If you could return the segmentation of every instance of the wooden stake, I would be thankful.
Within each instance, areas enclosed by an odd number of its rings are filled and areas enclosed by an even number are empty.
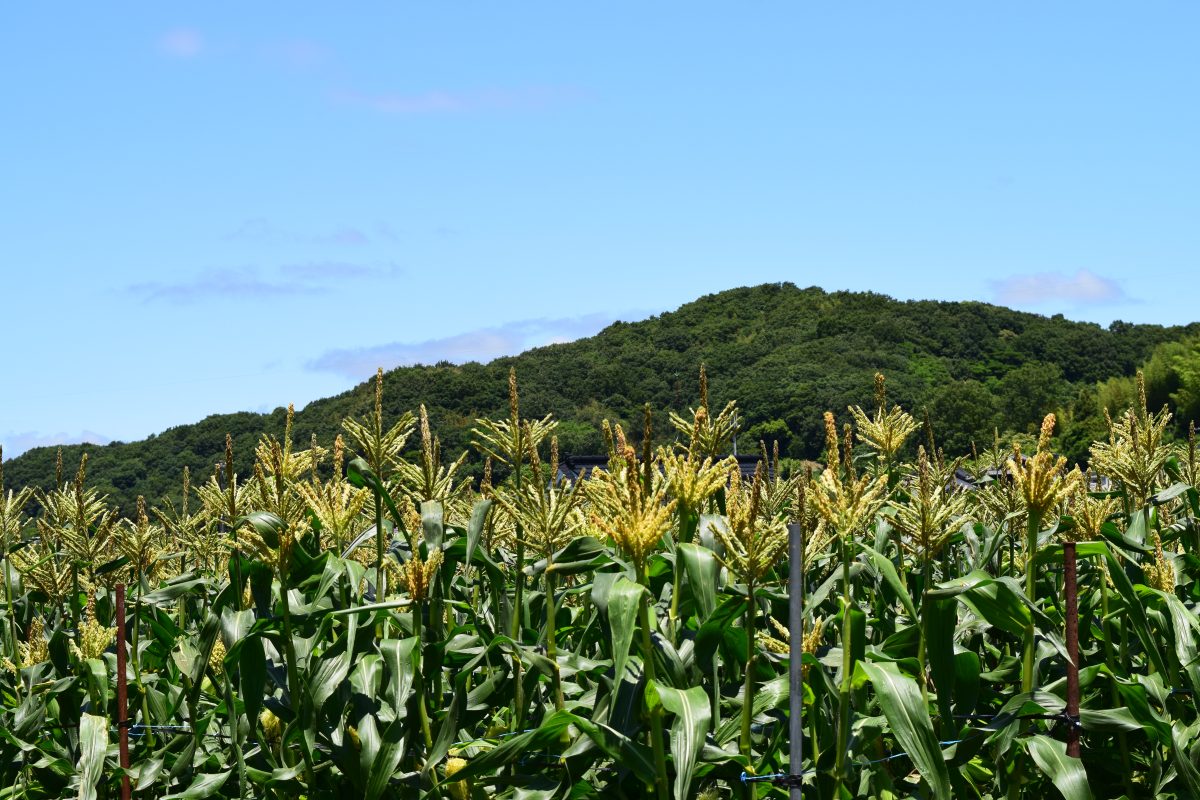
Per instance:
[[[117,632],[117,722],[119,741],[119,755],[120,765],[123,770],[121,796],[123,800],[131,800],[131,787],[128,772],[130,767],[129,756],[128,727],[127,707],[128,703],[127,692],[127,678],[125,584],[119,583],[116,587],[116,605],[115,612]]]

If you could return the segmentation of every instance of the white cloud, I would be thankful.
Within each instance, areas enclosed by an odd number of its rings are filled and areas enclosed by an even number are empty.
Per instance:
[[[108,444],[111,440],[107,437],[94,431],[84,430],[76,434],[70,434],[65,432],[51,433],[43,433],[28,431],[19,433],[10,431],[0,437],[0,442],[4,449],[3,453],[5,460],[16,457],[29,450],[38,447],[88,443],[100,445]]]
[[[1063,304],[1074,307],[1098,305],[1130,300],[1124,291],[1112,280],[1095,274],[1085,269],[1080,269],[1073,275],[1058,273],[1047,273],[1016,275],[990,282],[994,298],[997,303],[1013,306]]]
[[[356,379],[371,375],[379,366],[385,369],[414,364],[432,364],[442,361],[461,363],[470,361],[487,362],[502,356],[513,355],[534,347],[570,341],[595,334],[614,321],[614,317],[606,314],[591,314],[572,318],[518,320],[501,325],[473,330],[450,336],[414,342],[397,342],[368,347],[333,350],[325,353],[307,364],[310,370],[332,372]]]
[[[205,48],[205,42],[203,36],[199,31],[189,28],[176,28],[163,33],[158,39],[157,44],[159,52],[174,58],[185,59],[195,58],[201,54]]]

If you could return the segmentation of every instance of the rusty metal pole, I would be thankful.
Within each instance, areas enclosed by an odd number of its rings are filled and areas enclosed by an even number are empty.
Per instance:
[[[792,523],[788,525],[789,539],[789,633],[790,643],[789,666],[789,727],[790,749],[789,765],[790,781],[789,797],[793,800],[801,800],[802,794],[799,777],[803,770],[803,676],[802,669],[803,647],[803,532],[801,524]]]
[[[127,702],[127,677],[125,584],[119,583],[116,587],[116,605],[115,612],[117,632],[117,722],[119,741],[119,753],[120,765],[123,770],[121,796],[123,800],[130,800],[131,788],[128,772],[130,766],[129,757]]]
[[[1079,660],[1076,543],[1067,541],[1064,545],[1065,638],[1069,659],[1067,670],[1066,712],[1068,719],[1068,726],[1066,752],[1069,757],[1079,758],[1081,752],[1079,714],[1080,691],[1079,684]]]

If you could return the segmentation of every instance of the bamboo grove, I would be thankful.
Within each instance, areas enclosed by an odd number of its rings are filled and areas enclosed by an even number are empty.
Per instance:
[[[123,775],[137,797],[598,798],[786,797],[788,779],[802,779],[805,797],[1200,797],[1200,478],[1195,441],[1170,442],[1167,411],[1150,411],[1143,399],[1111,420],[1109,437],[1092,445],[1089,472],[1072,469],[1052,453],[1053,415],[1033,440],[943,454],[933,425],[889,404],[880,375],[874,408],[825,414],[825,462],[786,476],[766,446],[752,475],[727,455],[737,430],[737,407],[710,408],[703,373],[699,403],[662,431],[606,426],[607,464],[581,476],[561,469],[553,418],[523,418],[514,375],[507,419],[475,421],[472,452],[446,457],[424,411],[385,420],[378,376],[375,414],[348,420],[333,443],[263,436],[251,475],[234,473],[232,445],[211,476],[182,476],[180,493],[123,520],[87,482],[87,463],[60,465],[52,491],[0,489],[0,535],[4,590],[0,637],[0,798],[118,797]],[[788,764],[788,523],[803,531],[804,764]],[[1081,713],[1066,715],[1062,554],[1070,541],[1078,558]],[[130,769],[118,759],[115,589],[125,584]],[[487,463],[479,485],[459,475],[467,457]],[[1064,739],[1079,725],[1082,757],[1068,756]]]

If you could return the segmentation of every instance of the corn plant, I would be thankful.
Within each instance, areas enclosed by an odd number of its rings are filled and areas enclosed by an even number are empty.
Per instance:
[[[120,786],[117,649],[126,647],[131,784],[137,797],[606,798],[782,797],[799,781],[806,797],[1198,797],[1200,737],[1200,473],[1194,440],[1169,442],[1166,415],[1139,404],[1115,418],[1083,474],[1054,455],[1053,418],[1047,418],[1032,456],[998,442],[987,451],[947,456],[937,449],[930,420],[920,446],[910,441],[921,425],[888,398],[879,376],[873,413],[854,406],[844,427],[828,412],[824,461],[785,475],[769,446],[746,475],[727,450],[737,429],[736,404],[711,413],[705,374],[698,401],[655,442],[648,411],[639,440],[607,423],[608,464],[584,476],[561,473],[553,418],[522,418],[514,374],[507,419],[477,421],[474,451],[446,458],[425,407],[387,421],[380,373],[373,410],[331,442],[296,447],[291,432],[261,438],[249,477],[234,474],[231,438],[214,473],[123,520],[88,479],[86,459],[69,481],[60,460],[51,492],[0,487],[0,576],[4,577],[0,664],[0,798],[116,797]],[[1080,711],[1067,714],[1068,655],[1062,565],[1070,552],[1078,559]],[[802,650],[804,763],[788,761],[789,653],[793,634]],[[789,557],[800,558],[805,579],[802,597],[785,584]],[[472,457],[486,458],[486,477],[477,487],[461,475]],[[117,642],[117,584],[126,585],[125,641]],[[803,603],[803,631],[780,625],[794,602]],[[787,523],[802,528],[802,552],[786,552]],[[1081,757],[1068,756],[1064,741],[1078,725]]]

